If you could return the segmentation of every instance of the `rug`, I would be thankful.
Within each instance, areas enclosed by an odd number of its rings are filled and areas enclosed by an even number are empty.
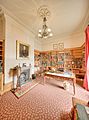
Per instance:
[[[25,94],[30,90],[36,86],[40,83],[40,80],[35,80],[37,79],[33,80],[32,80],[28,82],[25,84],[24,84],[20,87],[18,87],[14,92],[12,89],[12,91],[15,95],[18,99],[19,98]]]
[[[61,81],[57,81],[53,79],[49,80],[44,84],[45,85],[39,84],[27,93],[18,99],[13,94],[11,91],[7,92],[1,96],[0,97],[0,120],[70,120],[68,113],[71,111],[72,105],[72,100],[73,94],[70,94],[71,91],[72,93],[72,85],[70,86],[70,90],[69,92],[57,86],[61,84],[62,83],[58,83]],[[88,101],[89,99],[89,92],[84,89],[81,86],[77,85],[76,86],[76,93],[75,97],[81,99],[85,101]],[[40,80],[43,81],[43,79]],[[55,84],[50,84],[53,83]]]

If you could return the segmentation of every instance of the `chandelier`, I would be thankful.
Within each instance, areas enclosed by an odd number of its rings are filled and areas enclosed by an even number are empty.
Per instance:
[[[53,36],[53,35],[50,28],[47,26],[46,21],[47,23],[47,19],[50,15],[50,12],[47,8],[46,6],[41,6],[38,10],[39,17],[40,16],[43,20],[43,22],[42,29],[39,29],[38,36],[40,38],[47,38]]]

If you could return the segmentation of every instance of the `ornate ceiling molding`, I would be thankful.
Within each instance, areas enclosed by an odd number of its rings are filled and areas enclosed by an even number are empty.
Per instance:
[[[0,6],[0,16],[3,16],[4,14],[4,12],[2,8]]]
[[[44,5],[39,8],[38,9],[37,13],[39,14],[37,15],[43,19],[44,17],[48,18],[51,14],[51,13],[46,5]]]

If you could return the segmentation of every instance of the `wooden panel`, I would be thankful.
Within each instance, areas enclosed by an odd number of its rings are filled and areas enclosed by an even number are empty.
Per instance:
[[[74,49],[73,49],[72,53],[75,59],[76,58],[81,58],[82,56],[82,49],[80,48],[76,48]]]
[[[3,80],[4,76],[3,73],[0,73],[0,90],[3,91]]]

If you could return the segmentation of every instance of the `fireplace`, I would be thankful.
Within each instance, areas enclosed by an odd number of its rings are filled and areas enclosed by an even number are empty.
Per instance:
[[[13,88],[16,89],[18,87],[20,87],[24,84],[30,81],[30,72],[31,66],[19,67],[17,66],[12,69],[9,69],[12,71],[13,79]]]
[[[20,75],[18,79],[18,86],[21,86],[30,80],[30,69],[28,68],[24,69],[25,70],[21,69]]]
[[[30,67],[29,66],[27,67],[20,67],[20,69],[18,69],[18,75],[17,86],[20,87],[24,84],[30,81]]]

